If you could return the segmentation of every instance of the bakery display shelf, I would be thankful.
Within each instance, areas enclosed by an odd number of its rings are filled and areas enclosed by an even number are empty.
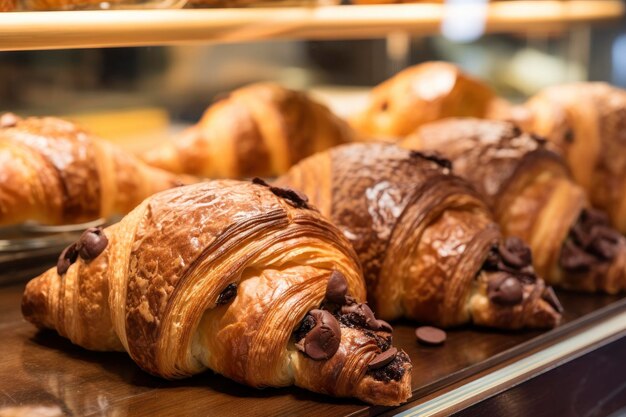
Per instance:
[[[76,11],[0,13],[0,50],[25,50],[164,45],[200,42],[236,42],[275,39],[334,39],[375,38],[403,30],[413,34],[438,34],[444,19],[462,19],[466,16],[474,16],[485,21],[484,30],[488,32],[530,32],[560,30],[574,24],[602,22],[618,18],[624,14],[624,5],[621,0],[593,0],[539,1],[494,1],[482,6],[448,6],[436,3],[305,7],[295,8],[260,8],[236,9]]]
[[[619,296],[586,295],[563,292],[559,295],[566,309],[563,325],[551,331],[500,332],[467,327],[449,331],[446,343],[440,347],[425,347],[416,343],[413,324],[406,322],[395,323],[394,344],[408,352],[413,361],[413,397],[409,403],[399,408],[372,407],[352,399],[336,399],[295,388],[257,390],[243,386],[210,372],[186,380],[168,381],[151,376],[139,369],[125,354],[91,352],[75,346],[51,331],[39,331],[22,319],[20,312],[20,299],[24,283],[6,287],[0,291],[0,326],[3,330],[3,353],[0,357],[0,407],[48,406],[65,415],[93,416],[97,415],[134,416],[187,415],[219,415],[224,417],[242,415],[371,415],[403,412],[407,415],[428,415],[447,414],[487,397],[609,342],[624,334],[626,327],[626,299]]]

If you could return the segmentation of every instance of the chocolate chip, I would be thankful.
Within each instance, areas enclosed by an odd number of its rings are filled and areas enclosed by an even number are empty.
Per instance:
[[[285,199],[293,206],[297,208],[308,208],[308,197],[302,193],[296,190],[289,188],[285,188],[270,186],[270,191],[277,196]]]
[[[452,162],[448,159],[444,158],[444,157],[437,153],[426,153],[418,151],[411,150],[409,155],[413,158],[421,158],[435,163],[441,167],[452,172],[453,166]]]
[[[309,314],[307,314],[302,321],[298,327],[294,332],[294,339],[296,342],[300,341],[315,327],[316,323],[315,319]],[[304,350],[302,346],[302,352]]]
[[[301,350],[314,360],[324,360],[330,358],[335,354],[339,347],[341,339],[341,332],[339,324],[336,318],[330,312],[323,310],[313,310],[308,312],[315,321],[315,327],[308,332],[302,341],[297,343],[296,347]]]
[[[223,305],[229,303],[237,294],[237,289],[238,287],[236,283],[231,283],[220,293],[216,302],[217,305]]]
[[[430,326],[421,326],[416,329],[415,334],[418,341],[423,344],[428,345],[439,345],[443,344],[447,340],[447,336],[446,332],[438,328]]]
[[[404,351],[399,351],[393,361],[382,368],[367,371],[369,375],[377,381],[387,382],[394,381],[400,381],[408,369],[404,365],[410,361],[408,357]]]
[[[570,144],[574,142],[575,138],[575,137],[574,133],[572,129],[568,129],[565,133],[564,138],[565,142],[570,143]]]
[[[378,318],[377,323],[379,327],[379,331],[387,332],[388,333],[392,333],[393,331],[393,327],[387,322],[383,320],[379,319]]]
[[[579,217],[579,222],[583,222],[582,223],[587,226],[596,225],[609,226],[610,222],[608,215],[604,212],[600,210],[589,208],[582,211]]]
[[[591,231],[588,247],[589,251],[598,257],[606,261],[614,259],[618,252],[618,244],[621,238],[621,236],[616,230],[602,226],[596,226]]]
[[[394,347],[392,347],[387,350],[379,354],[372,359],[368,364],[368,370],[374,370],[379,369],[384,367],[393,361],[398,353],[398,350]]]
[[[359,326],[367,328],[375,331],[380,330],[384,326],[376,319],[374,314],[367,304],[363,303],[346,306],[342,306],[341,313],[347,315],[349,320],[355,324]]]
[[[564,310],[561,304],[552,287],[548,286],[544,290],[542,294],[542,299],[543,299],[551,305],[558,313],[562,313]]]
[[[71,265],[77,260],[78,256],[78,252],[76,247],[76,243],[72,243],[72,244],[65,248],[61,253],[58,259],[57,264],[57,273],[60,275],[64,275],[68,270]]]
[[[517,269],[520,269],[532,264],[532,257],[530,249],[525,244],[522,240],[516,237],[508,237],[499,247],[499,252],[502,259],[506,264]]]
[[[101,227],[96,228],[90,228],[84,231],[76,244],[76,248],[80,257],[86,261],[89,261],[94,259],[102,253],[108,244],[108,239]]]
[[[523,298],[522,286],[518,279],[506,273],[498,273],[490,277],[488,284],[488,296],[491,301],[497,304],[508,306],[519,304]]]
[[[258,177],[256,177],[252,179],[252,183],[257,185],[261,185],[267,187],[269,187],[269,184],[264,180]]]
[[[325,298],[330,302],[339,305],[345,304],[348,287],[347,281],[345,277],[340,271],[334,270],[331,274],[329,278],[326,290],[326,294]]]
[[[598,263],[597,259],[580,248],[569,238],[562,247],[559,262],[561,267],[567,271],[580,272],[588,271],[592,266]]]
[[[21,120],[18,116],[13,113],[4,113],[0,118],[0,128],[8,128],[16,126],[19,121]]]

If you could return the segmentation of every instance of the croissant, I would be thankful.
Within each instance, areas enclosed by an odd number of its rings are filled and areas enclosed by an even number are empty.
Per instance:
[[[286,89],[276,84],[262,83],[248,86],[234,91],[209,107],[198,124],[190,128],[174,141],[149,151],[143,157],[147,163],[177,173],[185,173],[214,178],[219,177],[235,178],[256,176],[269,177],[283,173],[294,163],[311,154],[351,140],[353,134],[347,124],[331,113],[327,107],[313,100],[303,93]]]
[[[336,225],[353,244],[363,266],[369,300],[374,310],[384,319],[408,318],[445,327],[454,326],[472,322],[479,325],[511,329],[526,327],[544,328],[558,325],[560,318],[558,301],[532,269],[528,248],[517,239],[503,240],[487,206],[466,182],[450,174],[446,161],[423,153],[409,151],[390,144],[370,143],[340,146],[304,159],[276,182],[280,186],[289,186],[308,194],[313,204]]]
[[[79,223],[129,212],[144,199],[156,192],[192,181],[190,177],[178,176],[148,166],[133,156],[124,152],[113,145],[92,136],[73,123],[52,117],[22,119],[12,114],[4,114],[0,119],[0,225],[14,224],[29,220],[50,224]]]
[[[593,82],[564,85],[547,88],[531,98],[522,108],[525,112],[519,111],[509,116],[525,130],[535,133],[549,140],[551,147],[562,155],[571,171],[574,179],[585,189],[593,206],[605,211],[609,216],[614,226],[622,233],[626,233],[626,91],[606,84]]]
[[[499,100],[492,89],[480,81],[462,72],[457,66],[443,62],[427,62],[405,69],[376,87],[372,90],[366,108],[352,117],[349,121],[353,127],[364,134],[381,138],[394,138],[406,136],[423,124],[451,116],[484,117],[505,111],[509,107],[504,100]]]
[[[531,246],[535,270],[551,284],[565,288],[592,292],[597,291],[615,293],[626,289],[626,239],[611,227],[607,215],[590,207],[584,190],[573,181],[564,160],[546,147],[546,141],[535,135],[524,133],[512,123],[472,119],[449,119],[424,126],[402,143],[403,147],[437,153],[452,162],[455,173],[467,180],[485,197],[493,211],[505,235],[520,237]]]
[[[171,189],[148,198],[120,222],[106,229],[88,229],[77,242],[64,250],[56,266],[28,283],[22,300],[23,317],[40,327],[52,328],[78,345],[95,350],[125,350],[142,369],[165,378],[183,378],[209,369],[241,383],[255,387],[295,385],[316,392],[339,396],[352,396],[374,404],[397,405],[410,397],[410,360],[406,354],[391,346],[391,328],[386,322],[376,319],[364,301],[365,287],[357,259],[348,241],[298,194],[265,184],[222,180]]]

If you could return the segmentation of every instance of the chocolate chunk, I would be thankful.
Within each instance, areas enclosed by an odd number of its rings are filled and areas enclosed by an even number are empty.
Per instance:
[[[384,367],[393,361],[398,353],[398,350],[394,347],[392,347],[387,350],[379,354],[372,359],[368,364],[368,370],[374,370],[379,369]]]
[[[285,199],[293,206],[297,208],[308,208],[308,197],[302,193],[296,190],[289,188],[285,188],[270,186],[270,191],[277,196]]]
[[[438,328],[430,326],[421,326],[416,329],[415,334],[418,341],[423,344],[428,345],[439,345],[443,344],[447,340],[447,336],[446,332]]]
[[[57,264],[57,273],[60,275],[64,275],[72,264],[77,260],[78,256],[78,252],[76,247],[76,243],[72,243],[72,244],[65,248],[61,253],[58,259]]]
[[[378,318],[377,323],[379,327],[379,331],[387,332],[388,333],[392,333],[393,331],[393,327],[387,322],[383,320],[379,319]]]
[[[525,244],[522,240],[516,237],[508,237],[499,247],[499,252],[502,259],[506,264],[517,269],[520,269],[532,264],[532,257],[530,249]]]
[[[331,274],[329,278],[326,290],[326,294],[325,298],[330,302],[338,305],[342,305],[346,303],[346,297],[348,288],[348,284],[346,278],[340,271],[334,270]]]
[[[590,236],[588,247],[589,252],[606,261],[614,259],[618,252],[618,244],[622,236],[615,230],[608,227],[601,226],[597,226],[592,229]]]
[[[257,185],[261,185],[267,187],[269,187],[269,184],[264,180],[258,177],[256,177],[252,179],[252,183]]]
[[[444,158],[444,157],[437,153],[428,153],[412,150],[409,156],[414,158],[418,157],[435,163],[441,167],[452,172],[453,166],[452,162],[448,159]]]
[[[498,247],[494,245],[490,250],[483,264],[482,269],[489,271],[499,271],[498,265],[500,261],[500,256],[498,252]]]
[[[81,258],[86,261],[89,261],[94,259],[102,253],[108,244],[108,239],[101,227],[96,228],[90,228],[84,231],[76,244],[76,248]]]
[[[0,128],[8,128],[16,126],[19,121],[21,120],[18,116],[13,113],[4,113],[0,118]]]
[[[564,138],[565,142],[570,143],[570,144],[574,142],[575,138],[575,137],[574,133],[572,129],[568,129],[565,133]]]
[[[217,305],[223,305],[229,303],[232,299],[236,297],[237,293],[237,289],[238,287],[236,283],[231,283],[220,293],[216,302]]]
[[[409,359],[405,352],[399,351],[393,361],[382,368],[377,369],[368,371],[368,375],[372,376],[375,380],[385,382],[396,381],[400,381],[406,372],[411,367],[405,367],[405,364],[409,362]]]
[[[307,314],[302,321],[299,326],[294,332],[294,339],[296,342],[300,341],[314,328],[316,324],[316,320],[309,314]],[[302,347],[301,351],[304,351],[303,345]]]
[[[342,306],[341,311],[342,314],[347,315],[349,320],[353,323],[359,326],[367,328],[375,331],[380,330],[383,325],[376,319],[374,314],[367,304],[362,303],[346,306]]]
[[[564,310],[561,304],[552,287],[548,286],[544,290],[542,294],[542,299],[543,299],[551,305],[557,313],[562,313]]]
[[[562,247],[559,262],[561,267],[567,271],[580,272],[588,271],[592,266],[598,263],[597,259],[580,248],[569,238]]]
[[[302,341],[296,344],[297,347],[314,360],[324,360],[330,358],[335,354],[339,347],[341,339],[341,332],[339,324],[336,318],[330,312],[323,310],[311,310],[310,314],[315,321],[315,327],[308,332]]]
[[[519,304],[523,298],[522,286],[518,279],[506,273],[498,273],[491,277],[490,278],[488,284],[488,296],[491,301],[497,304],[508,306]]]
[[[588,226],[596,225],[607,226],[611,223],[610,222],[608,215],[604,212],[600,210],[589,208],[582,210],[579,220],[583,225]]]

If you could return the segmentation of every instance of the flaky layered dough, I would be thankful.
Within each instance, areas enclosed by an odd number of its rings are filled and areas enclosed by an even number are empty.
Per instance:
[[[499,328],[550,327],[558,323],[560,316],[541,296],[545,287],[542,279],[523,284],[523,297],[518,304],[505,306],[492,302],[487,293],[488,282],[493,278],[493,272],[482,269],[487,257],[502,238],[486,205],[467,183],[447,172],[440,161],[387,144],[372,143],[346,145],[309,157],[295,166],[284,176],[278,179],[277,184],[291,186],[308,194],[312,201],[343,233],[353,244],[364,268],[369,300],[377,314],[386,319],[394,319],[402,316],[442,326],[452,326],[470,322]]]
[[[410,397],[410,363],[407,359],[399,362],[401,378],[387,381],[377,380],[368,370],[368,363],[381,352],[373,333],[357,326],[342,326],[338,351],[327,360],[314,360],[296,349],[293,333],[308,312],[321,306],[331,273],[336,270],[345,277],[349,295],[357,301],[365,299],[365,288],[357,258],[347,240],[314,209],[294,207],[293,201],[278,196],[266,185],[224,180],[177,188],[157,194],[146,200],[119,223],[103,231],[109,242],[101,254],[89,262],[79,257],[62,276],[53,268],[27,284],[22,305],[24,316],[37,326],[55,329],[76,344],[95,350],[125,350],[140,367],[156,375],[168,378],[181,378],[210,369],[235,380],[255,387],[296,385],[313,391],[338,396],[353,396],[374,404],[395,405]]]
[[[459,67],[443,62],[428,62],[405,69],[372,90],[366,109],[350,119],[351,125],[363,134],[379,138],[388,138],[393,139],[407,135],[423,124],[446,117],[455,116],[463,116],[482,117],[497,112],[505,103],[497,98],[494,91],[490,87],[460,71]]]
[[[261,83],[251,85],[234,91],[210,106],[198,124],[190,128],[174,141],[146,153],[143,157],[147,163],[177,173],[185,173],[214,178],[236,178],[256,176],[275,176],[283,173],[299,160],[314,153],[351,140],[352,132],[347,124],[334,115],[323,105],[313,100],[303,93],[284,88],[276,84]]]
[[[407,148],[435,152],[452,161],[454,173],[469,181],[489,202],[505,235],[520,237],[532,247],[534,268],[551,284],[571,289],[615,293],[626,289],[626,240],[607,225],[599,224],[599,230],[584,230],[585,216],[590,207],[583,189],[572,180],[564,160],[548,148],[546,141],[536,136],[524,133],[512,123],[471,119],[450,119],[423,126],[401,144]],[[575,254],[564,253],[564,246],[580,239],[585,233],[581,240],[588,240],[587,245]],[[580,259],[579,265],[568,262],[573,256]]]
[[[572,172],[573,177],[586,191],[592,204],[608,213],[614,226],[623,233],[626,233],[626,91],[603,83],[578,83],[547,88],[531,98],[525,105],[510,116],[525,130],[541,135],[550,141],[551,147],[563,156]]]
[[[71,122],[51,117],[22,119],[7,113],[0,120],[0,225],[15,224],[29,219],[48,224],[62,224],[77,223],[129,212],[145,198],[157,192],[192,181],[189,177],[176,176],[164,171],[148,166],[133,156],[104,141],[97,139]]]

